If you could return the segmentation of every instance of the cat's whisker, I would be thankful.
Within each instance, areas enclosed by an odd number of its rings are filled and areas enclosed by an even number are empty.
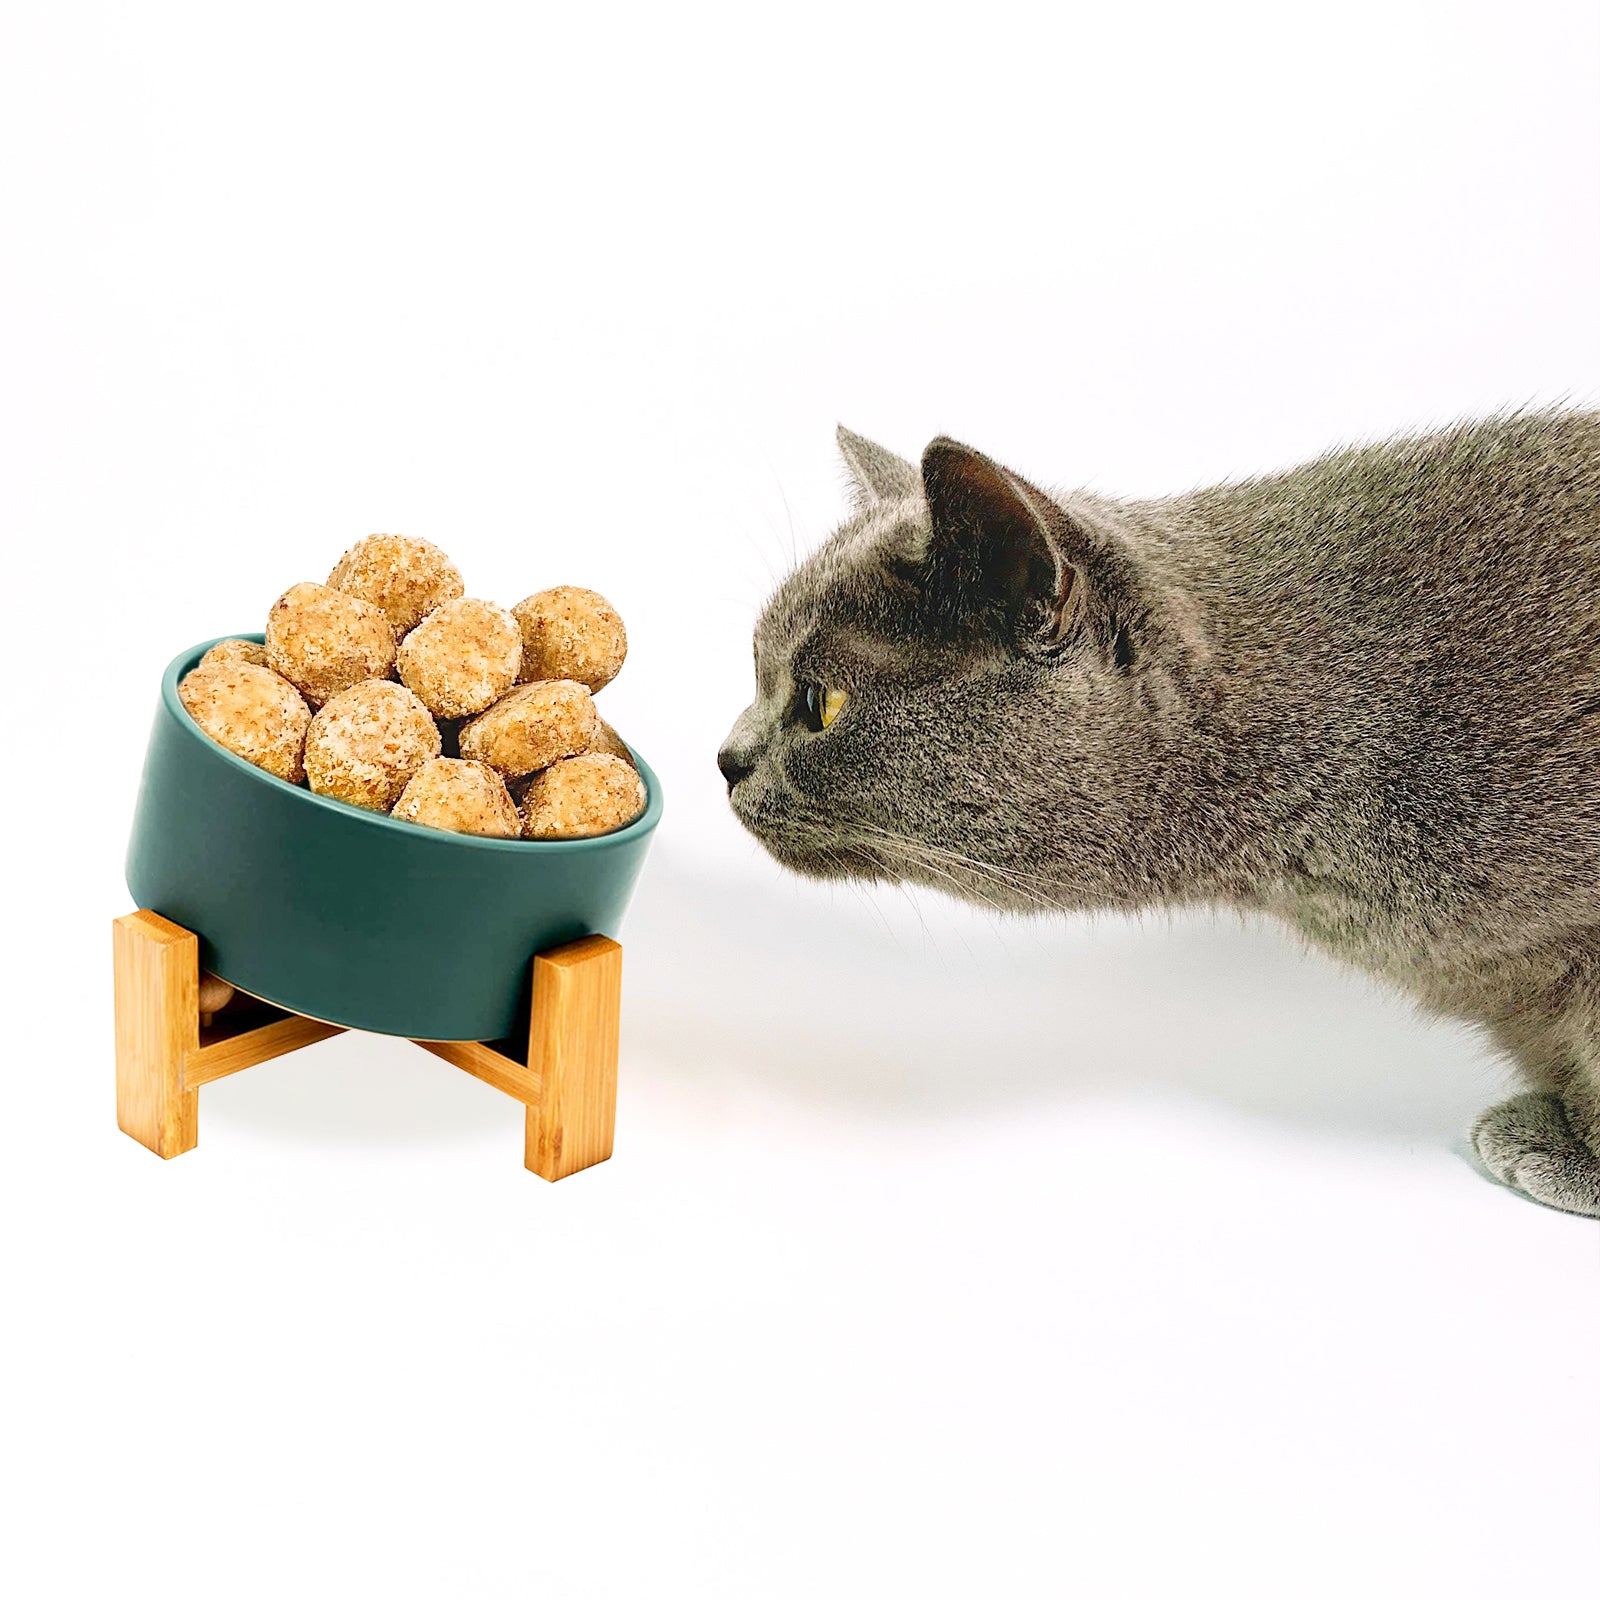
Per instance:
[[[1042,890],[1057,888],[1049,880],[995,863],[981,861],[943,847],[912,839],[874,825],[852,819],[844,826],[865,836],[869,841],[895,848],[908,860],[914,858],[930,869],[935,861],[959,869],[998,888],[1003,888],[1029,901],[1039,909],[1055,911],[1060,909],[1058,903]],[[958,881],[954,874],[947,872],[942,875],[951,881]]]
[[[959,897],[976,897],[998,912],[1013,912],[1018,909],[985,893],[981,885],[986,884],[1023,900],[1033,909],[1052,911],[1059,909],[1055,904],[1020,882],[1011,881],[1000,872],[986,864],[870,826],[861,829],[876,845],[892,848],[900,858],[890,864],[931,873]]]
[[[797,532],[791,508],[781,482],[774,471],[774,480],[783,504],[788,525],[791,567],[798,566],[799,561]]]
[[[1046,880],[902,835],[856,818],[840,821],[806,806],[790,806],[788,813],[789,821],[799,823],[836,840],[841,831],[855,836],[852,842],[877,853],[897,870],[920,870],[932,874],[959,896],[976,897],[998,911],[1016,911],[1019,907],[1006,904],[983,892],[982,884],[1024,901],[1024,908],[1052,912],[1060,909],[1054,900],[1033,885],[1047,885]],[[831,864],[839,861],[836,852],[823,846]],[[812,848],[817,848],[821,841],[812,840]]]

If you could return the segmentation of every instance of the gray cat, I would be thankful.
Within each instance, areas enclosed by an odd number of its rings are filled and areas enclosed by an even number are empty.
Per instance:
[[[1518,1063],[1531,1089],[1484,1113],[1472,1135],[1480,1159],[1502,1182],[1554,1208],[1600,1216],[1600,412],[1558,410],[1509,416],[1327,456],[1282,474],[1153,501],[1043,491],[977,451],[940,437],[916,466],[841,428],[837,437],[855,486],[855,513],[778,588],[756,627],[756,697],[718,755],[736,815],[778,861],[806,875],[920,882],[992,907],[1021,911],[1217,903],[1277,914],[1318,945],[1397,984],[1433,1011],[1475,1022]]]

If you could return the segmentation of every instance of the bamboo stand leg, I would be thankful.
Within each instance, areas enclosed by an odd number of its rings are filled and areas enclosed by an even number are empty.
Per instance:
[[[540,1094],[525,1112],[525,1166],[551,1182],[608,1159],[612,1153],[617,1089],[622,949],[612,940],[594,936],[541,956],[534,960],[528,1067],[540,1074]]]
[[[116,920],[113,930],[116,1048],[116,1091],[118,1126],[163,1159],[194,1149],[198,1135],[198,1091],[183,1084],[184,1059],[198,1049],[199,942],[195,935],[154,914],[143,911]]]
[[[198,1136],[198,1089],[202,1085],[343,1031],[339,1027],[263,1006],[231,1025],[201,1031],[199,941],[195,934],[153,912],[142,910],[114,920],[113,937],[118,1127],[157,1154],[167,1159],[195,1148]]]
[[[608,1159],[612,1152],[616,1099],[622,947],[605,936],[591,936],[534,956],[532,979],[531,1012],[526,1063],[483,1043],[417,1041],[423,1048],[520,1101],[525,1106],[525,1166],[550,1182]]]

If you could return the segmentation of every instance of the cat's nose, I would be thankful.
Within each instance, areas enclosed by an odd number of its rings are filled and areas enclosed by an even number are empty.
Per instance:
[[[753,763],[729,746],[724,746],[718,752],[717,763],[731,793],[738,783],[753,771]]]

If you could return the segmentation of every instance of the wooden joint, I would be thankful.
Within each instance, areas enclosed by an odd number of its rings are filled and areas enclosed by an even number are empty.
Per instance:
[[[542,1085],[539,1075],[526,1064],[486,1043],[463,1041],[436,1041],[416,1040],[420,1047],[507,1094],[526,1106],[538,1104]]]
[[[551,1182],[609,1158],[613,1146],[620,1016],[621,946],[605,936],[590,936],[536,955],[533,964],[527,1057],[525,1063],[495,1046],[478,1042],[416,1041],[423,1048],[518,1100],[525,1108],[525,1166]]]
[[[263,1007],[269,1018],[237,1029],[214,1025],[204,1030],[198,1047],[185,1057],[183,1072],[184,1086],[195,1088],[345,1031],[342,1027],[269,1007]]]

